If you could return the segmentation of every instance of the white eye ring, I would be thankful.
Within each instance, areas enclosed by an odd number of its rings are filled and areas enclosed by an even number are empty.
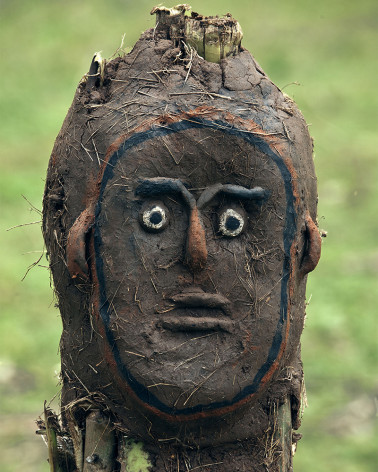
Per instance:
[[[225,236],[230,237],[235,237],[239,235],[242,231],[244,227],[245,221],[242,215],[234,210],[229,208],[221,214],[219,225],[219,229],[221,233]]]
[[[144,226],[148,229],[154,231],[158,231],[165,226],[167,222],[167,218],[165,210],[161,206],[155,205],[150,209],[144,211],[142,215],[142,221]]]

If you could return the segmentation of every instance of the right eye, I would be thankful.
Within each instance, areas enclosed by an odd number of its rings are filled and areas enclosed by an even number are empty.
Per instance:
[[[160,204],[151,204],[143,207],[140,216],[140,222],[143,228],[148,231],[154,232],[158,232],[164,230],[168,223],[168,210],[164,205],[159,203]]]
[[[245,224],[245,215],[242,214],[245,212],[237,211],[231,208],[228,208],[221,213],[219,221],[219,227],[220,233],[227,237],[235,237],[239,235],[243,231]]]

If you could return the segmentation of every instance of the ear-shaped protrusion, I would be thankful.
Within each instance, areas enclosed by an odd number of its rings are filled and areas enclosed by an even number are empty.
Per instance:
[[[94,218],[93,208],[89,207],[82,212],[69,231],[66,250],[67,266],[70,274],[73,279],[79,278],[85,281],[88,279],[89,272],[86,254],[87,253],[86,246],[87,236],[93,224]]]
[[[303,257],[302,258],[300,269],[303,276],[310,272],[314,270],[318,263],[320,258],[321,252],[321,237],[318,229],[307,210],[305,217],[305,238],[306,238]]]

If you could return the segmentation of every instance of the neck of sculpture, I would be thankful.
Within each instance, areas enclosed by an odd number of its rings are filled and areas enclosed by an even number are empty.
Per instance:
[[[120,459],[126,468],[121,470],[131,472],[129,457],[136,451],[144,451],[146,462],[146,469],[137,469],[143,472],[151,471],[156,472],[179,471],[189,471],[193,470],[213,472],[247,471],[252,472],[289,472],[292,468],[293,443],[292,436],[291,404],[288,396],[283,404],[279,405],[275,404],[271,406],[264,435],[217,446],[197,447],[193,445],[184,447],[177,444],[158,442],[154,444],[145,444],[134,442],[134,452],[129,447],[127,454]]]

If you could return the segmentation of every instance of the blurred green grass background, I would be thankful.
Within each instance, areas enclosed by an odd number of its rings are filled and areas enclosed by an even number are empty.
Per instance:
[[[273,81],[296,101],[310,126],[310,131],[315,140],[315,160],[319,182],[319,226],[328,232],[319,266],[309,278],[307,295],[310,302],[302,344],[309,407],[305,411],[300,441],[294,463],[296,472],[368,472],[378,469],[376,440],[377,344],[376,306],[378,265],[378,138],[377,54],[378,34],[378,4],[376,0],[317,0],[206,1],[192,0],[193,10],[209,15],[230,12],[241,22],[244,33],[243,45],[249,49]],[[5,472],[47,472],[46,451],[41,439],[34,436],[34,419],[42,412],[44,400],[50,400],[58,391],[59,354],[58,349],[61,326],[44,258],[21,280],[27,270],[42,254],[43,244],[40,229],[40,211],[45,176],[49,155],[80,78],[88,69],[93,53],[101,50],[104,57],[110,57],[120,44],[122,35],[126,32],[125,45],[132,46],[142,31],[154,25],[154,18],[149,15],[154,1],[100,0],[0,0],[0,47],[1,51],[0,124],[1,159],[0,188],[1,209],[0,252],[0,471]],[[36,223],[6,231],[11,226]]]

